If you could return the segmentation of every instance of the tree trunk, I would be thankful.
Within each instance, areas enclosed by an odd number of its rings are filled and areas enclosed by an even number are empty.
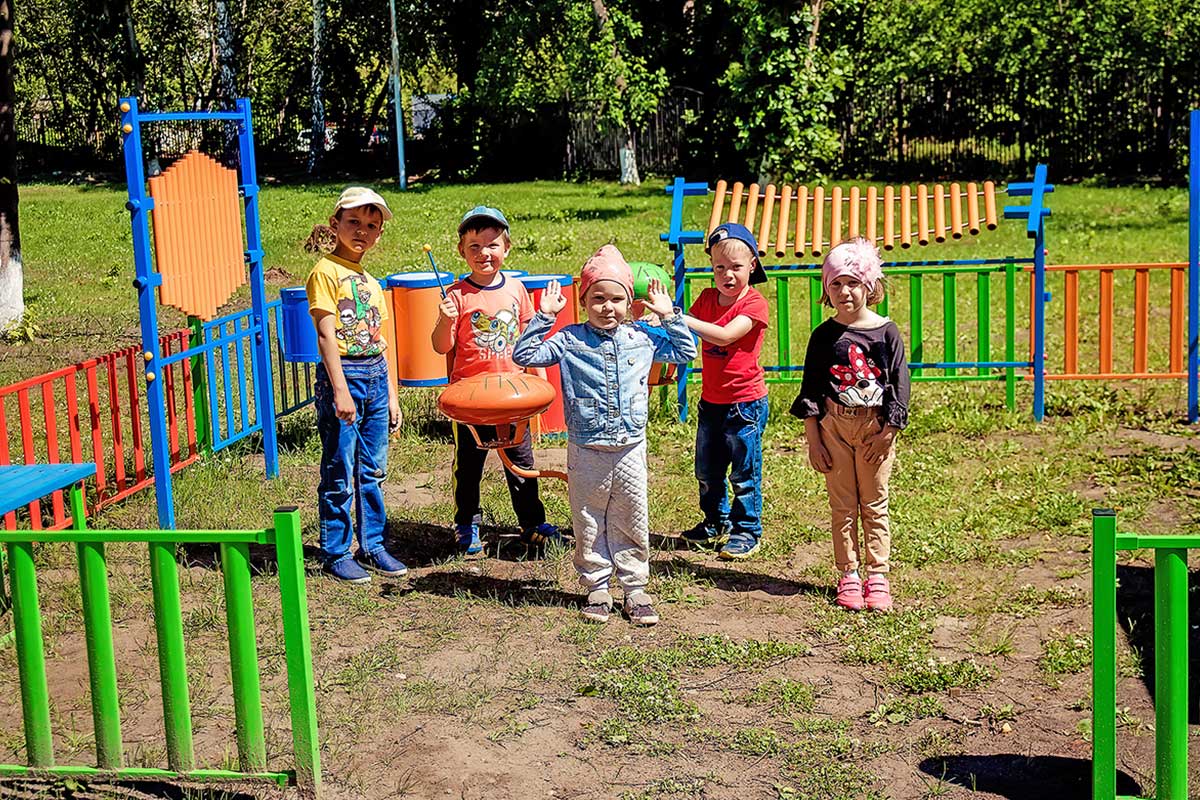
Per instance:
[[[229,6],[229,0],[215,0],[216,85],[218,98],[231,107],[237,96],[236,76],[236,59],[237,49]]]
[[[323,73],[321,61],[326,27],[326,7],[325,0],[312,0],[313,14],[312,107],[309,156],[308,161],[308,173],[313,176],[319,175],[325,149],[325,119],[322,92]]]
[[[132,0],[126,0],[122,5],[123,22],[128,46],[127,57],[128,73],[133,82],[135,95],[141,103],[147,103],[145,84],[146,67],[144,57],[137,40],[132,5]],[[161,173],[159,158],[159,137],[157,131],[150,130],[143,138],[143,145],[147,160],[147,176],[155,176]]]
[[[622,132],[622,144],[619,151],[620,177],[620,184],[640,185],[640,177],[638,169],[634,134],[631,126],[627,125]]]
[[[23,272],[18,221],[17,146],[15,127],[15,92],[13,62],[13,0],[0,0],[0,331],[22,320],[25,310],[23,295]]]
[[[215,74],[217,105],[222,111],[235,108],[237,93],[235,73],[236,47],[228,0],[215,0],[215,9],[214,20],[215,24],[214,39],[216,57]],[[235,123],[228,123],[223,126],[223,160],[228,166],[235,157],[238,132]]]

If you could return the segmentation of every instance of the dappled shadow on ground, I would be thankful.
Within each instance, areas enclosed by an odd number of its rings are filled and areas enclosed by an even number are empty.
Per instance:
[[[389,520],[388,528],[385,534],[385,546],[389,552],[411,567],[427,567],[442,564],[458,555],[455,534],[452,526],[430,524],[422,522]],[[482,525],[479,532],[486,548],[478,557],[514,562],[536,560],[544,555],[544,550],[528,545],[520,539],[518,529]]]
[[[1055,756],[1029,756],[1017,754],[995,754],[991,755],[965,755],[927,758],[919,764],[920,770],[936,779],[955,784],[975,792],[995,794],[1015,800],[1091,800],[1091,761],[1086,759]],[[1117,795],[1140,795],[1141,789],[1135,780],[1126,773],[1117,771]]]
[[[419,592],[449,597],[474,597],[501,603],[511,607],[530,606],[551,606],[573,608],[579,607],[582,595],[562,591],[555,581],[506,579],[460,572],[434,572],[414,578],[404,586],[391,590],[397,594]]]
[[[1131,645],[1140,653],[1141,677],[1152,699],[1155,699],[1155,668],[1154,569],[1150,566],[1117,564],[1117,623],[1125,632]],[[1189,573],[1188,612],[1190,620],[1200,619],[1200,595],[1197,591],[1198,583],[1196,573]],[[1188,646],[1191,653],[1200,652],[1200,631],[1195,624],[1189,626]],[[1200,671],[1190,670],[1189,675],[1189,696],[1195,698],[1200,690]],[[1194,702],[1189,707],[1189,725],[1200,724],[1200,710]],[[1118,681],[1121,671],[1122,657],[1118,654]]]
[[[730,592],[741,592],[760,591],[773,596],[784,596],[805,595],[832,601],[834,594],[831,587],[808,582],[744,571],[731,567],[724,567],[695,562],[677,555],[669,559],[660,559],[653,561],[651,566],[653,574],[673,574],[686,573],[698,580],[708,581],[717,589]]]
[[[130,781],[112,782],[100,780],[93,781],[76,778],[60,781],[37,778],[0,780],[0,798],[37,798],[41,800],[126,800],[133,798],[140,800],[258,800],[285,797],[285,791],[260,781],[244,781],[232,784],[206,785],[191,783],[176,784],[159,781]]]

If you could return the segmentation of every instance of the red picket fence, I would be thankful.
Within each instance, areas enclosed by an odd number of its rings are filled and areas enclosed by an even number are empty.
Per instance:
[[[89,514],[153,484],[153,474],[147,470],[148,416],[139,386],[145,371],[139,346],[132,346],[0,388],[0,465],[16,463],[77,463],[94,461],[98,467],[94,485],[86,494]],[[172,473],[198,459],[195,410],[190,363],[186,359],[167,368],[163,374]],[[47,509],[37,500],[27,507],[28,521],[33,530],[68,528],[72,521],[61,490],[50,497]],[[164,354],[179,352],[187,347],[189,331],[183,330],[162,336],[159,343]],[[18,512],[11,512],[4,517],[4,529],[17,529]]]

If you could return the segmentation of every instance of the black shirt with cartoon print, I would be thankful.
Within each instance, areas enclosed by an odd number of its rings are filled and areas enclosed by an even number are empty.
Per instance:
[[[907,425],[910,390],[910,378],[902,339],[895,323],[886,318],[874,327],[850,327],[830,318],[818,326],[811,335],[806,354],[801,392],[791,407],[791,413],[800,418],[823,417],[826,397],[846,407],[881,407],[884,423],[901,430]]]

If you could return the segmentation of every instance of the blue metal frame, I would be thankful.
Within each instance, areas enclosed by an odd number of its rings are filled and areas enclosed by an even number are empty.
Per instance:
[[[1035,342],[1033,360],[1034,419],[1040,422],[1044,416],[1045,360],[1045,305],[1052,298],[1045,288],[1045,244],[1044,221],[1051,211],[1044,206],[1044,195],[1054,191],[1054,186],[1046,182],[1048,170],[1047,165],[1041,163],[1035,167],[1034,181],[1027,183],[1010,183],[1007,188],[1009,197],[1030,196],[1029,206],[1005,206],[1003,212],[1005,219],[1026,219],[1027,236],[1034,239],[1034,338]]]
[[[1190,113],[1189,182],[1188,297],[1188,423],[1200,422],[1200,110],[1194,110]]]
[[[251,337],[257,423],[263,434],[267,478],[276,478],[278,471],[275,413],[262,260],[263,255],[258,208],[258,193],[250,102],[243,98],[236,100],[236,112],[140,113],[136,97],[123,97],[120,102],[128,201],[126,205],[130,213],[141,330],[159,527],[172,530],[175,526],[169,447],[167,439],[164,397],[160,378],[163,368],[181,359],[203,353],[211,376],[214,349],[222,342],[208,342],[164,358],[159,347],[156,288],[162,284],[162,277],[154,269],[154,255],[149,236],[149,213],[154,201],[147,193],[141,133],[142,124],[179,121],[233,121],[238,123],[239,162],[239,189],[244,198],[247,245],[245,257],[249,267],[252,323],[238,333],[238,338]],[[217,410],[214,382],[209,381],[211,411]],[[244,384],[238,393],[245,408]],[[227,410],[229,406],[229,386],[226,382]]]
[[[888,262],[884,267],[926,267],[1034,264],[1034,296],[1043,298],[1035,307],[1034,351],[1029,362],[1015,361],[970,361],[910,362],[910,369],[995,369],[1030,368],[1033,374],[1034,419],[1041,422],[1044,414],[1045,366],[1045,304],[1051,297],[1045,290],[1045,248],[1044,219],[1051,213],[1044,205],[1044,195],[1054,191],[1054,185],[1046,183],[1047,165],[1038,164],[1032,182],[1008,184],[1009,196],[1031,196],[1030,205],[1005,207],[1004,217],[1027,219],[1027,233],[1034,241],[1034,252],[1030,258],[1005,257],[999,258],[906,261]],[[685,261],[685,244],[704,244],[704,231],[684,230],[683,223],[684,197],[705,196],[709,191],[707,183],[690,183],[677,176],[664,190],[672,197],[669,230],[659,236],[672,250],[677,305],[683,305],[687,275],[710,271],[706,268],[688,268]],[[684,365],[679,369],[678,392],[679,421],[686,421],[688,412],[687,389],[689,375],[701,372],[699,368]],[[785,372],[802,371],[803,366],[765,365],[766,372]],[[793,269],[810,265],[764,266],[767,271]],[[1200,201],[1193,195],[1193,219],[1200,219]],[[1196,356],[1198,338],[1193,327],[1191,352]],[[1200,150],[1196,128],[1193,124],[1194,151]],[[1005,379],[1003,375],[981,376],[980,380]],[[1200,187],[1200,172],[1192,184]],[[1200,297],[1199,290],[1193,293],[1193,298]],[[1196,320],[1200,315],[1195,313],[1191,319]]]

